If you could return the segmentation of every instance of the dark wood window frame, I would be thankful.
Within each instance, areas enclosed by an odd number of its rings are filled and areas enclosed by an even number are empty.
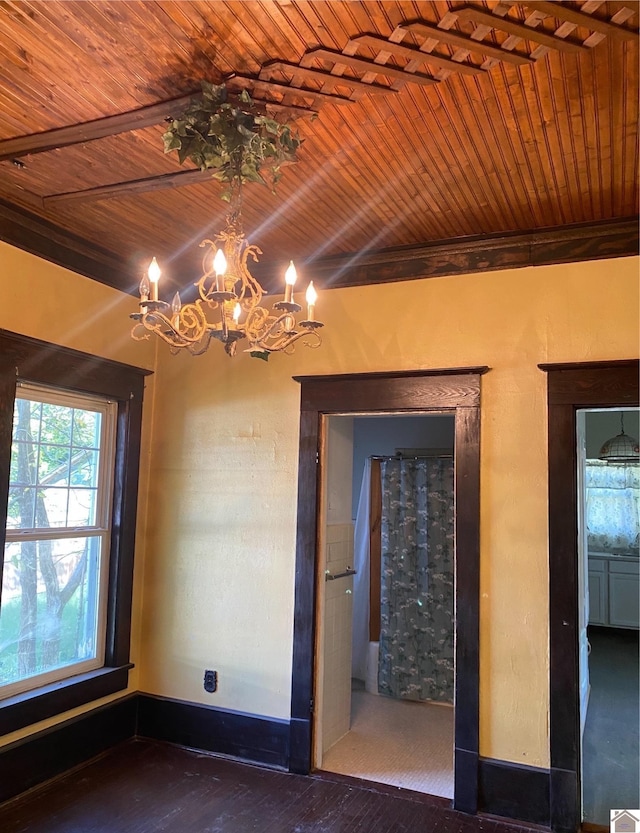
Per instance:
[[[538,365],[547,374],[548,400],[549,564],[550,704],[550,812],[552,829],[558,833],[574,833],[581,825],[581,776],[579,662],[578,633],[579,626],[578,573],[577,458],[577,410],[587,408],[638,406],[640,361],[633,359],[607,362]]]
[[[34,689],[0,701],[0,736],[126,688],[128,684],[129,659],[134,552],[144,380],[149,371],[6,331],[0,329],[0,525],[3,531],[0,546],[0,569],[3,561],[8,499],[12,427],[17,381],[24,381],[108,397],[117,402],[116,444],[110,554],[105,662],[102,668]]]
[[[479,499],[480,467],[480,378],[488,367],[473,367],[402,372],[295,377],[301,384],[301,403],[293,658],[289,770],[308,774],[312,764],[312,741],[314,664],[317,518],[323,417],[330,415],[416,412],[451,413],[455,416],[455,444],[456,558],[455,577],[456,599],[455,790],[454,807],[473,814],[478,808],[479,719],[479,572],[480,522]]]

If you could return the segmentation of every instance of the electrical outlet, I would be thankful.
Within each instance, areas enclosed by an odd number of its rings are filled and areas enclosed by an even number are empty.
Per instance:
[[[217,689],[217,672],[213,670],[205,670],[204,675],[204,689],[209,693],[214,693]]]

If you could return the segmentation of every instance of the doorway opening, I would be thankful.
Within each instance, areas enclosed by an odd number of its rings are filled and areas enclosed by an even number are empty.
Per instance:
[[[324,423],[330,417],[389,413],[422,415],[448,413],[454,417],[455,574],[454,578],[456,637],[455,643],[454,782],[453,807],[464,812],[474,813],[478,810],[479,730],[479,610],[480,380],[487,367],[444,369],[327,376],[295,377],[301,384],[300,451],[298,474],[298,520],[296,550],[296,587],[294,617],[291,717],[289,727],[289,770],[308,774],[314,766],[315,685],[320,659],[317,652],[316,613],[318,596],[327,582],[319,558],[321,550],[319,539],[323,508],[320,502],[322,474]]]
[[[600,450],[606,441],[624,432],[637,440],[640,433],[637,408],[618,409],[585,409],[577,411],[578,467],[578,539],[580,618],[579,641],[582,811],[582,822],[609,829],[611,808],[637,807],[640,803],[639,684],[638,638],[640,623],[639,546],[640,530],[640,466],[637,457],[612,461],[600,459]]]
[[[324,431],[318,564],[321,577],[317,597],[314,768],[453,799],[454,790],[454,649],[455,635],[454,586],[454,453],[455,415],[450,414],[380,414],[329,416],[324,420]]]
[[[582,757],[580,651],[580,624],[584,601],[580,583],[582,561],[578,556],[579,508],[577,477],[580,472],[578,449],[577,413],[581,410],[638,408],[640,404],[640,362],[636,359],[629,360],[560,364],[540,364],[540,369],[547,373],[548,428],[549,546],[550,728],[550,827],[557,833],[575,833],[582,825]]]

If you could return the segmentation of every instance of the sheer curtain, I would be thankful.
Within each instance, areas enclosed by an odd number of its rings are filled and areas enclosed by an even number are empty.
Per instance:
[[[438,458],[409,460],[390,458],[381,463],[382,489],[382,575],[381,620],[378,683],[380,693],[407,699],[453,702],[454,686],[454,605],[453,570],[454,550],[453,459]]]
[[[587,460],[585,476],[586,498],[586,520],[589,551],[629,551],[638,549],[640,526],[639,518],[640,504],[640,466],[636,465],[610,463],[598,460]]]

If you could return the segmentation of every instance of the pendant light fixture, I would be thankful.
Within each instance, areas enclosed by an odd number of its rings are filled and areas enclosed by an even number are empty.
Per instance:
[[[621,428],[621,432],[616,436],[611,438],[604,443],[599,454],[599,459],[609,462],[638,462],[640,459],[640,448],[638,440],[626,434],[624,430],[624,412],[620,412]]]

